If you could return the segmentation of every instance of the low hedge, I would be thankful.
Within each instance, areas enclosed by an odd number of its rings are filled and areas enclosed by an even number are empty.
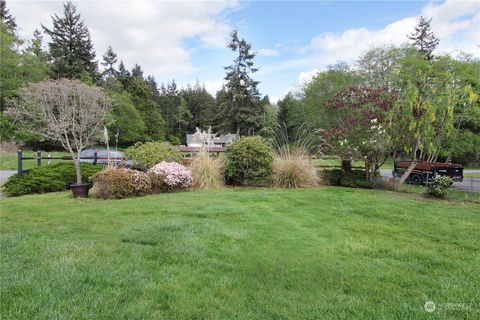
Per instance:
[[[69,189],[69,185],[76,182],[76,174],[73,162],[67,162],[63,163],[59,163],[47,166],[43,166],[32,169],[20,176],[16,175],[11,176],[3,187],[3,191],[9,196],[18,196],[30,194],[52,192],[68,190]],[[95,165],[88,163],[81,163],[82,180],[87,183],[91,176],[103,169],[103,165]]]
[[[349,187],[358,188],[362,188],[373,189],[373,182],[365,179],[365,170],[353,170],[345,172],[340,169],[332,169],[330,170],[323,170],[321,174],[322,180],[327,184],[332,185]]]

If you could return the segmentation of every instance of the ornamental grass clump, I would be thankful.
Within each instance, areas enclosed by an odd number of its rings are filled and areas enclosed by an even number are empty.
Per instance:
[[[189,166],[190,172],[191,170],[193,180],[192,187],[199,189],[214,189],[224,187],[224,162],[222,158],[212,158],[208,150],[209,146],[213,146],[213,135],[210,128],[206,131],[203,131],[197,128],[192,141],[201,145],[198,153],[193,158]]]
[[[302,148],[292,148],[285,146],[278,150],[277,151],[277,155],[273,163],[273,182],[276,187],[289,188],[305,188],[317,186],[319,181],[316,168],[311,159],[311,157],[308,151]]]
[[[106,199],[120,199],[135,196],[141,196],[149,194],[152,192],[152,185],[148,175],[143,172],[135,170],[122,168],[112,168],[100,172],[91,177],[93,185],[91,192],[95,197]]]
[[[272,171],[273,169],[273,183],[276,187],[287,188],[303,188],[314,187],[319,184],[319,178],[317,174],[317,169],[312,160],[315,154],[319,153],[318,148],[314,146],[317,145],[314,134],[309,132],[301,127],[298,131],[294,142],[290,142],[287,131],[285,127],[279,127],[277,131],[277,136],[275,142],[276,156],[273,162]]]
[[[152,189],[154,193],[165,192],[179,191],[180,190],[189,188],[192,184],[192,175],[190,171],[182,165],[174,162],[168,162],[162,161],[154,166],[148,170],[148,174],[152,185]]]

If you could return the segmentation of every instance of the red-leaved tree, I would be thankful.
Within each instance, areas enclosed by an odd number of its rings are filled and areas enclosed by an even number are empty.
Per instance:
[[[337,155],[345,162],[349,162],[354,159],[365,159],[369,165],[369,177],[373,177],[386,159],[391,149],[391,145],[388,130],[391,120],[390,113],[397,98],[396,93],[385,88],[371,88],[359,85],[354,85],[339,91],[326,104],[326,110],[330,125],[321,132],[328,146],[330,153]]]

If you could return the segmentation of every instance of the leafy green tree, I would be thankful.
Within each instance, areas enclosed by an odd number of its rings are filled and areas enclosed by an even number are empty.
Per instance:
[[[24,83],[18,73],[18,67],[21,66],[21,56],[19,52],[17,52],[17,48],[19,41],[14,34],[2,21],[0,27],[0,52],[1,56],[0,63],[1,66],[0,81],[1,109],[4,110],[5,98],[13,95],[16,89],[17,89]]]
[[[393,112],[392,129],[391,137],[394,139],[394,143],[412,158],[412,164],[401,178],[401,182],[405,182],[419,159],[435,160],[441,148],[441,140],[451,134],[453,119],[453,110],[456,103],[456,92],[460,89],[452,81],[451,70],[443,60],[434,61],[425,59],[422,53],[415,50],[410,52],[400,60],[401,67],[397,80],[397,87],[399,91],[399,98]]]
[[[92,79],[97,79],[97,63],[95,60],[95,53],[88,28],[82,20],[76,8],[70,1],[64,4],[63,18],[56,15],[52,16],[53,28],[50,29],[42,25],[43,30],[52,38],[49,44],[49,51],[52,64],[52,78],[65,78],[78,79],[85,78],[86,74]]]
[[[307,129],[322,128],[330,127],[331,117],[325,111],[327,106],[326,104],[338,91],[359,83],[362,79],[353,71],[351,67],[344,63],[340,63],[329,67],[326,71],[321,72],[316,76],[312,80],[303,90],[303,97],[301,103],[297,104],[298,108],[298,115],[296,115],[297,121],[296,126],[304,124]]]
[[[331,149],[344,161],[355,159],[365,159],[369,169],[369,177],[373,178],[380,167],[385,161],[391,150],[391,145],[387,130],[391,120],[390,114],[396,101],[396,93],[384,88],[371,88],[360,85],[354,85],[337,92],[333,98],[327,102],[325,112],[330,118],[330,126],[323,128],[322,133],[326,143],[326,147]]]
[[[145,140],[165,140],[166,136],[165,120],[162,116],[159,103],[155,99],[151,92],[151,88],[143,79],[138,76],[134,76],[131,80],[128,89],[135,107],[141,114],[146,127],[145,136]]]
[[[243,39],[239,39],[237,31],[231,33],[231,41],[227,47],[234,51],[237,55],[232,65],[225,67],[227,73],[225,79],[227,82],[225,86],[227,100],[220,104],[219,123],[218,128],[224,132],[235,131],[238,137],[241,134],[252,135],[262,127],[263,106],[260,102],[260,95],[257,88],[259,82],[252,79],[250,75],[258,71],[254,66],[253,60],[256,54],[251,52],[251,45]]]
[[[365,53],[357,60],[356,67],[359,75],[362,79],[363,84],[373,88],[392,88],[394,85],[396,72],[398,71],[400,58],[404,56],[407,49],[406,47],[397,47],[393,46],[385,47],[380,46],[371,49]]]
[[[443,139],[442,148],[440,155],[444,158],[450,158],[454,161],[466,164],[467,163],[480,162],[480,79],[477,74],[480,74],[480,60],[468,56],[464,56],[457,60],[453,60],[453,68],[452,72],[454,77],[452,81],[458,87],[464,89],[456,91],[456,102],[454,106],[453,116],[454,126],[453,132],[448,139]]]
[[[146,127],[141,113],[136,109],[128,92],[123,91],[119,93],[111,93],[110,96],[112,99],[113,104],[112,117],[112,122],[108,127],[110,132],[118,133],[118,141],[120,145],[131,145],[139,141],[146,141],[145,137]],[[114,136],[112,136],[111,138],[113,143]]]
[[[34,51],[33,40],[31,46],[27,47],[23,50],[19,49],[24,45],[24,41],[18,38],[13,32],[10,27],[7,27],[2,21],[0,25],[0,64],[1,68],[0,77],[0,110],[4,110],[5,98],[14,96],[16,91],[23,85],[34,82],[40,81],[44,79],[48,76],[48,66],[43,55],[37,56]]]
[[[261,100],[261,102],[263,105],[263,121],[262,119],[263,126],[259,133],[262,136],[266,138],[273,138],[276,133],[278,125],[278,106],[275,104],[271,104],[268,95]]]
[[[427,60],[433,60],[433,52],[440,40],[436,37],[431,29],[431,23],[432,19],[427,19],[421,16],[418,24],[415,28],[415,30],[408,38],[413,41],[413,45],[424,55]]]
[[[304,115],[301,103],[301,100],[296,98],[290,91],[283,99],[278,101],[278,122],[281,127],[285,127],[287,135],[290,139],[294,139],[294,134],[297,129],[300,128],[305,121]]]

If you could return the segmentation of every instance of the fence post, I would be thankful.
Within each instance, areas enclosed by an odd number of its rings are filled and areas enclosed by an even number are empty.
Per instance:
[[[47,165],[50,165],[51,163],[51,158],[52,156],[50,152],[48,155],[49,160],[48,158],[47,163]]]
[[[22,174],[22,159],[23,161],[22,150],[20,149],[18,150],[17,151],[17,173],[20,177]]]
[[[97,153],[95,150],[94,155],[94,159],[93,164],[96,165],[97,165]]]
[[[41,166],[41,151],[37,151],[37,166]]]

